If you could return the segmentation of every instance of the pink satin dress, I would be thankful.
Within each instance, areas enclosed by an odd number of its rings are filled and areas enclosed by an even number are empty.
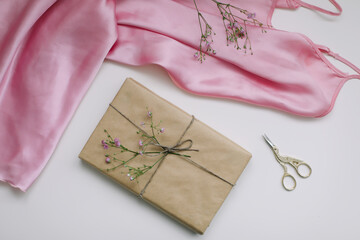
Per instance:
[[[155,64],[163,67],[177,86],[192,93],[207,96],[232,99],[272,108],[307,117],[321,117],[331,111],[336,97],[341,87],[348,79],[360,77],[360,69],[323,46],[315,44],[304,35],[275,29],[271,27],[271,18],[275,7],[294,8],[302,6],[334,15],[340,14],[342,8],[333,0],[329,1],[335,5],[339,12],[330,12],[305,3],[299,0],[234,0],[230,2],[256,14],[258,20],[268,25],[266,34],[261,33],[258,27],[248,26],[248,33],[251,37],[254,55],[245,55],[226,46],[225,34],[219,30],[214,38],[214,47],[217,51],[216,55],[207,57],[206,61],[201,64],[192,57],[197,50],[200,38],[197,16],[192,0],[90,0],[85,1],[77,0],[45,0],[39,1],[1,0],[0,8],[0,180],[24,191],[32,184],[46,164],[77,107],[104,60],[108,59],[122,63],[134,65]],[[216,9],[211,1],[199,0],[199,7],[214,29],[222,29],[222,21]],[[359,75],[349,75],[338,70],[322,54],[327,53],[352,67]]]

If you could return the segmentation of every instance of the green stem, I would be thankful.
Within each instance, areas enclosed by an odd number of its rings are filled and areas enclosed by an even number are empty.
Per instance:
[[[125,151],[130,152],[135,154],[139,154],[137,153],[139,152],[131,150],[122,145],[119,146],[121,147],[117,147],[116,145],[111,144],[110,147],[116,148],[120,148],[124,150]]]
[[[108,138],[109,137],[110,138],[113,143],[114,141],[113,139],[106,129],[104,130],[106,133]]]
[[[147,169],[142,173],[145,173],[151,169],[157,164],[164,159],[167,155],[167,153],[165,154],[157,160],[154,164],[149,167],[147,167]]]
[[[151,115],[150,120],[151,118],[151,125],[150,125],[152,133],[152,136],[149,137],[152,138],[157,142],[155,143],[160,144],[156,137],[155,136],[153,124],[153,120]]]
[[[139,155],[139,153],[135,153],[137,154],[133,154],[135,155],[129,159],[126,161],[125,161],[122,163],[112,168],[105,169],[108,171],[112,171],[119,167],[124,165]]]

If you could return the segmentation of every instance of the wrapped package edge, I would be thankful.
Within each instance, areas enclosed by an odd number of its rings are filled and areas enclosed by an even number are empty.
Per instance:
[[[102,170],[92,162],[87,160],[83,152],[95,131],[94,130],[88,140],[83,149],[79,154],[79,158],[99,170],[101,173],[115,181],[118,185],[119,184],[125,189],[129,191],[138,196],[138,193],[120,181],[115,177]],[[204,229],[200,229],[192,226],[188,224],[173,214],[167,211],[160,206],[145,198],[142,199],[159,210],[164,213],[191,230],[200,234],[204,234],[207,227]],[[131,78],[127,78],[118,92],[114,97],[113,102],[117,98],[121,91],[121,90],[126,83],[130,81],[136,84],[156,97],[168,104],[176,108],[185,114],[189,116],[190,115],[175,105],[164,99],[156,94],[133,79]],[[247,155],[247,159],[241,159],[245,162],[244,167],[239,174],[239,177],[242,173],[242,172],[248,163],[252,156],[250,152],[247,151],[240,146],[218,132],[197,119],[195,120],[215,133],[221,136],[230,142],[243,150]],[[95,129],[96,129],[97,129],[100,124],[105,117],[111,107],[108,107],[101,119],[98,123]],[[230,190],[226,195],[224,199],[225,200],[230,192]],[[223,204],[216,210],[214,217],[217,212]],[[234,181],[236,182],[238,178]],[[211,220],[209,223],[210,224]]]

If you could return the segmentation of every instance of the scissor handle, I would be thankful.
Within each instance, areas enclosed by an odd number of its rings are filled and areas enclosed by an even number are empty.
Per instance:
[[[297,173],[300,177],[305,178],[309,177],[311,175],[312,171],[311,167],[306,163],[298,160],[294,160],[296,161],[292,161],[291,164],[295,169]],[[305,166],[308,170],[306,173],[302,173],[299,171],[299,167],[301,166]]]
[[[286,172],[285,172],[282,178],[282,184],[285,190],[290,191],[294,190],[296,187],[296,181],[294,177],[290,174]],[[286,178],[290,178],[293,182],[293,185],[289,187],[286,186],[285,181]]]

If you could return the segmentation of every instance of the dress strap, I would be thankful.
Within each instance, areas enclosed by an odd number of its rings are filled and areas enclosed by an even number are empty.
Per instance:
[[[360,79],[360,68],[356,67],[354,64],[342,57],[338,54],[331,51],[328,47],[321,45],[317,45],[318,49],[322,52],[327,54],[332,57],[342,62],[351,68],[356,72],[359,74],[350,75],[349,73],[348,78],[355,78]]]
[[[334,12],[327,10],[324,9],[311,4],[306,3],[301,0],[292,0],[301,6],[309,9],[316,10],[323,13],[335,16],[339,16],[342,12],[342,9],[340,5],[334,0],[328,0],[337,8],[338,12]]]

